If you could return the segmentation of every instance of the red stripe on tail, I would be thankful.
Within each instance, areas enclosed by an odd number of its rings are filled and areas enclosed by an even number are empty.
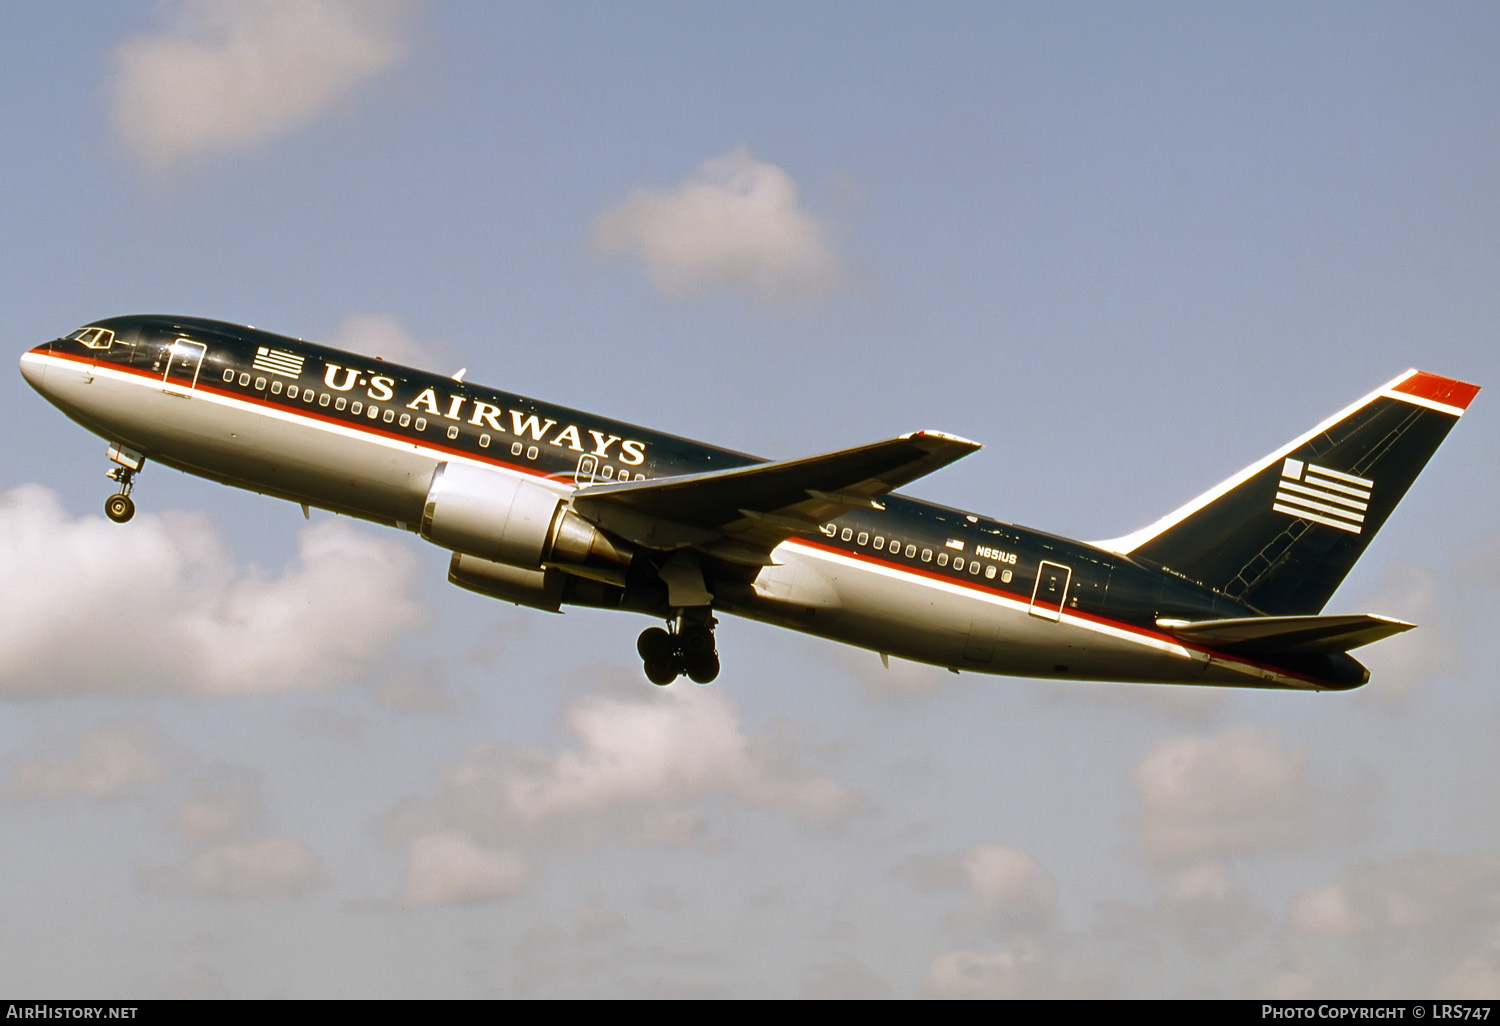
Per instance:
[[[1480,386],[1422,371],[1418,371],[1393,389],[1395,391],[1451,406],[1464,411],[1480,390]]]

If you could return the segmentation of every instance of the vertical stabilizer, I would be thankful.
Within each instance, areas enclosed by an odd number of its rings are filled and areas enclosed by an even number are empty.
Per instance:
[[[1320,611],[1476,394],[1479,386],[1412,369],[1154,524],[1125,537],[1099,543],[1103,547],[1171,571],[1215,589],[1266,615],[1309,615]]]

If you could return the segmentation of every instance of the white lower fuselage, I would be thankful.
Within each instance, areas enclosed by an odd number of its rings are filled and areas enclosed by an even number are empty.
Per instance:
[[[964,671],[1055,678],[1315,688],[1309,681],[1264,666],[1186,646],[1163,632],[1001,593],[977,580],[973,585],[798,536],[774,549],[775,565],[764,568],[749,586],[726,588],[715,595],[714,608],[895,656]],[[434,471],[446,461],[497,467],[465,455],[319,417],[314,403],[304,411],[234,396],[193,381],[188,387],[136,370],[33,350],[21,360],[25,375],[48,399],[89,430],[139,451],[151,460],[234,486],[411,530],[419,523]],[[572,490],[572,482],[552,481],[562,495]]]

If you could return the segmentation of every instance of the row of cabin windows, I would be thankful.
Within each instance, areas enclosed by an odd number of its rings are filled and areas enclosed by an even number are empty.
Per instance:
[[[295,400],[300,396],[304,402],[326,407],[331,403],[336,410],[342,411],[348,408],[353,415],[361,415],[366,408],[360,400],[351,401],[345,396],[332,397],[327,393],[317,393],[313,388],[301,388],[296,385],[286,385],[285,390],[286,398]],[[389,407],[383,410],[374,404],[370,404],[366,415],[372,420],[379,419],[388,424],[397,421],[397,412]],[[534,461],[540,456],[538,446],[525,447],[525,458]],[[403,411],[399,416],[399,426],[405,428],[413,424],[412,415]],[[613,479],[615,471],[612,465],[605,464],[599,474],[605,480]],[[458,439],[460,432],[458,425],[450,425],[445,432],[449,440]],[[242,387],[249,387],[251,375],[242,371],[238,376],[238,384]],[[426,417],[417,416],[414,423],[416,430],[425,432],[427,425]],[[524,444],[518,440],[511,445],[511,455],[522,456]],[[227,368],[223,373],[225,383],[235,383],[236,371]],[[488,433],[481,433],[479,440],[480,447],[488,449],[492,440]],[[283,383],[277,379],[271,383],[271,393],[278,396],[283,390]],[[258,391],[266,390],[266,378],[257,376],[254,387]],[[629,471],[620,470],[620,480],[631,480]],[[636,480],[644,480],[645,474],[636,474]]]
[[[870,546],[876,552],[885,551],[894,556],[903,556],[908,559],[916,558],[918,549],[914,543],[906,543],[904,547],[899,539],[887,539],[878,535],[871,540],[870,532],[860,531],[857,536],[852,528],[845,527],[837,534],[841,541],[848,542],[852,540],[860,547]],[[1010,583],[1014,572],[1008,568],[1002,570],[977,558],[968,560],[959,556],[950,557],[949,552],[941,551],[936,554],[936,565],[941,568],[949,567],[951,557],[952,570],[956,573],[966,572],[977,577],[982,571],[985,578],[992,580],[998,576],[1003,583]],[[919,559],[926,564],[934,561],[934,551],[929,548],[922,548]],[[824,533],[832,538],[836,530],[835,525],[825,525]]]
[[[342,411],[348,408],[353,415],[364,415],[371,419],[391,423],[398,421],[397,411],[389,408],[383,409],[371,403],[367,408],[361,400],[350,401],[346,396],[334,397],[327,393],[319,393],[311,388],[300,388],[296,385],[286,385],[285,390],[286,398],[294,400],[300,398],[305,402]],[[412,415],[403,411],[399,416],[399,426],[404,428],[413,425]],[[281,395],[284,384],[278,380],[271,383],[270,391],[274,395]],[[266,378],[255,378],[255,390],[264,391],[266,387]],[[425,417],[416,417],[415,424],[417,430],[425,430],[427,423]],[[242,386],[248,386],[250,381],[249,373],[240,373],[238,383]],[[233,382],[235,377],[234,370],[226,370],[223,375],[225,382]],[[450,429],[450,437],[456,437],[456,429]]]

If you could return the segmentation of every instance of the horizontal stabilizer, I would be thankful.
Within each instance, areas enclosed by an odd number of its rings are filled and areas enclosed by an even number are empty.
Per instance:
[[[1179,639],[1199,644],[1228,653],[1247,656],[1297,656],[1341,653],[1411,629],[1417,625],[1372,614],[1235,618],[1198,621],[1159,619],[1157,625]]]

